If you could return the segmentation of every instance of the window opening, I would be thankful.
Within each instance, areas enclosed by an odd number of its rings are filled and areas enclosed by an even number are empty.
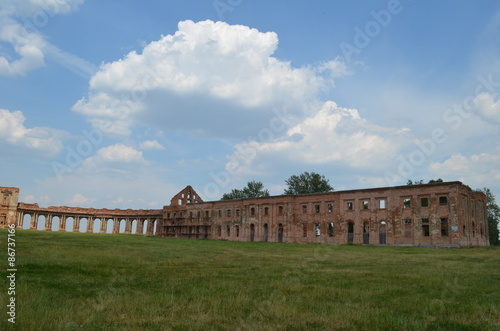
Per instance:
[[[421,198],[421,207],[428,207],[429,205],[429,198],[425,197],[423,198]]]
[[[332,222],[331,221],[328,225],[328,233],[329,237],[333,237],[334,235],[334,223]]]
[[[410,208],[411,206],[411,200],[409,198],[405,198],[403,201],[404,208]]]
[[[442,218],[440,219],[441,227],[441,236],[448,236],[448,222],[447,218]]]
[[[428,224],[424,224],[423,226],[422,224],[423,234],[425,236],[430,236],[429,224],[428,226]]]

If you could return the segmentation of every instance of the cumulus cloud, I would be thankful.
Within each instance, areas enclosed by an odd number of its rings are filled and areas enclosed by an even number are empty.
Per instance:
[[[117,173],[124,175],[139,165],[145,165],[146,163],[145,159],[143,158],[142,151],[139,151],[130,146],[119,143],[99,149],[94,155],[83,160],[80,167],[76,171],[77,174],[100,173],[104,172]]]
[[[96,200],[97,199],[93,199],[85,197],[83,194],[79,193],[77,193],[70,199],[65,202],[71,206],[88,206]]]
[[[455,154],[443,162],[435,162],[430,165],[429,170],[434,176],[445,178],[451,174],[457,179],[475,187],[491,186],[491,185],[500,181],[500,170],[498,166],[500,163],[500,149],[497,148],[497,150],[489,153],[484,153],[467,156],[460,154]]]
[[[61,140],[60,140],[64,134],[63,132],[52,129],[43,127],[25,128],[24,123],[26,119],[21,111],[17,111],[11,112],[4,109],[0,109],[0,139],[5,141],[14,146],[24,147],[33,150],[43,152],[50,156],[58,154],[62,150],[63,146]]]
[[[138,151],[131,147],[121,144],[115,144],[98,150],[96,157],[107,162],[123,162],[127,163],[134,162],[143,162],[144,160],[142,156],[142,152]]]
[[[495,122],[500,124],[500,101],[495,100],[495,96],[489,93],[483,92],[476,97],[475,101],[477,105],[477,109],[480,116],[487,120]]]
[[[160,207],[170,202],[171,197],[184,188],[174,184],[154,170],[140,167],[137,163],[129,163],[132,167],[126,170],[136,174],[133,176],[115,175],[103,168],[110,166],[102,164],[101,170],[87,168],[77,172],[73,172],[65,175],[63,183],[55,176],[41,180],[40,185],[33,189],[37,197],[46,192],[51,192],[51,205],[60,206],[69,204],[75,206],[101,208],[138,208],[150,208],[154,205]],[[40,203],[41,199],[33,197],[30,201]],[[74,202],[70,204],[68,198]]]
[[[360,116],[357,110],[339,107],[336,103],[330,101],[325,103],[319,112],[300,123],[290,128],[283,137],[279,137],[266,142],[248,142],[237,145],[226,167],[228,170],[238,168],[243,172],[251,172],[257,165],[261,159],[277,159],[281,162],[297,164],[322,165],[335,163],[362,169],[383,169],[392,157],[408,139],[406,130],[386,128],[371,124]]]
[[[240,134],[250,127],[255,131],[255,126],[264,125],[272,115],[273,109],[285,109],[289,114],[301,115],[309,110],[319,91],[326,86],[331,77],[338,77],[346,71],[343,65],[335,60],[323,63],[319,66],[295,68],[288,62],[282,61],[272,56],[278,46],[278,38],[275,32],[263,32],[241,25],[232,25],[222,22],[204,21],[200,22],[185,21],[178,23],[178,31],[148,44],[141,53],[131,52],[122,59],[111,63],[104,64],[91,80],[89,95],[75,103],[73,110],[87,116],[94,125],[100,120],[114,121],[114,125],[109,133],[130,135],[130,127],[138,123],[154,124],[174,130],[178,128],[195,132],[208,132],[212,134]],[[226,125],[231,121],[238,125]]]
[[[21,199],[22,202],[29,203],[37,203],[41,207],[47,206],[48,204],[52,202],[50,198],[47,196],[46,195],[37,197],[33,195],[28,195]]]
[[[44,54],[42,50],[45,45],[45,42],[39,34],[31,32],[26,32],[21,25],[7,19],[7,21],[0,25],[0,42],[2,41],[11,44],[18,58],[16,59],[12,59],[4,56],[0,58],[0,75],[10,76],[23,75],[32,70],[41,67],[45,65],[44,58]]]
[[[46,24],[48,20],[57,14],[66,14],[76,9],[85,0],[31,0],[27,1],[9,0],[2,0],[0,3],[0,43],[5,43],[10,44],[16,54],[0,56],[0,75],[10,76],[23,75],[32,70],[45,66],[45,52],[48,50],[55,54],[61,56],[62,52],[53,52],[58,49],[48,43],[38,30],[38,28]]]
[[[147,140],[149,141],[144,141],[140,143],[139,147],[144,150],[164,150],[165,148],[156,140]]]

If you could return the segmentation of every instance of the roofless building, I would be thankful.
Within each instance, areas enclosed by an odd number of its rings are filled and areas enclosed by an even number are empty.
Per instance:
[[[170,205],[158,210],[119,210],[66,207],[39,208],[37,204],[18,203],[19,188],[0,188],[0,226],[11,224],[21,227],[26,214],[30,216],[30,229],[36,229],[39,216],[45,216],[45,230],[51,230],[51,219],[59,217],[59,230],[65,231],[65,219],[74,218],[73,231],[78,231],[81,219],[87,219],[86,232],[92,232],[93,225],[96,220],[101,221],[100,232],[106,232],[103,220],[112,222],[114,234],[119,232],[120,222],[125,221],[125,233],[132,233],[132,223],[137,222],[136,227],[141,229],[147,223],[144,233],[171,238],[208,239],[240,241],[284,242],[301,243],[419,245],[450,246],[489,246],[486,203],[486,196],[480,192],[472,191],[459,181],[441,183],[362,189],[303,195],[285,195],[237,200],[204,202],[192,187],[188,186],[172,198]]]

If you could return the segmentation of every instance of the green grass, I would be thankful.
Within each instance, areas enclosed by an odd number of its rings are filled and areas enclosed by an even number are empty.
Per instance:
[[[311,245],[167,239],[129,235],[85,234],[16,230],[17,279],[16,284],[16,325],[7,322],[7,266],[6,229],[0,229],[0,258],[2,262],[0,287],[2,314],[0,329],[35,330],[354,330],[500,330],[500,250],[491,248],[439,249],[408,247],[379,247],[348,245]]]

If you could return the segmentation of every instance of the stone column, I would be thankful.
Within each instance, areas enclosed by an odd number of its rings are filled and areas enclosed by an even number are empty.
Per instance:
[[[59,231],[66,231],[66,215],[62,215],[60,216],[59,227]]]
[[[45,227],[45,231],[51,231],[52,223],[52,219],[53,215],[51,214],[47,214],[49,215],[46,215]]]
[[[24,212],[18,212],[17,215],[15,222],[15,227],[18,228],[22,228],[22,224],[24,217]]]
[[[45,222],[45,230],[48,231],[52,231],[52,220],[54,216],[55,215],[50,214],[48,215],[47,216],[47,220]]]
[[[79,216],[75,216],[74,218],[73,227],[73,232],[79,232],[80,222],[80,218]]]
[[[101,216],[100,221],[100,233],[106,233],[107,222],[107,218],[102,218]]]
[[[131,219],[130,218],[126,218],[125,221],[126,222],[125,225],[125,234],[129,234],[131,233],[132,223]]]
[[[36,230],[38,221],[38,215],[37,213],[33,213],[31,216],[30,223],[30,230]]]
[[[155,219],[151,219],[149,223],[148,221],[148,234],[150,235],[154,235],[154,229],[155,223]]]
[[[87,233],[91,233],[93,232],[94,218],[92,217],[88,217],[87,220],[87,227],[86,231]]]
[[[114,234],[118,234],[119,232],[119,222],[117,218],[113,218],[113,226],[112,233]]]

